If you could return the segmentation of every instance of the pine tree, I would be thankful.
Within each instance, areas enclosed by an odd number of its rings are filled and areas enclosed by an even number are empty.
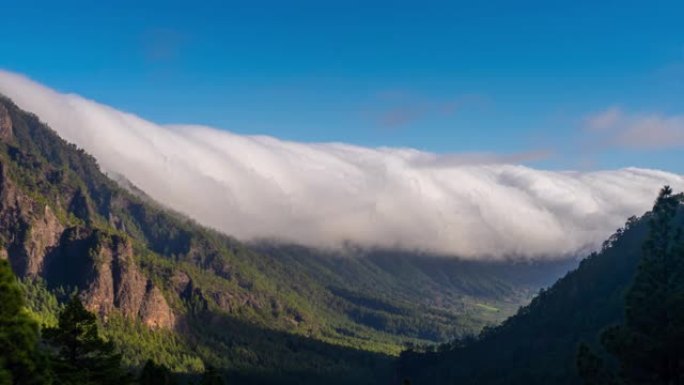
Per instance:
[[[48,365],[46,358],[38,349],[39,335],[38,325],[27,315],[23,294],[7,260],[0,260],[0,384],[51,384],[47,369]]]
[[[591,351],[590,347],[586,343],[581,343],[578,350],[576,359],[579,376],[584,379],[584,385],[612,385],[616,383],[614,376],[607,369],[602,359]]]
[[[224,381],[218,371],[212,366],[207,366],[200,381],[199,385],[224,385]]]
[[[682,229],[676,223],[681,197],[673,195],[671,189],[667,186],[662,189],[651,214],[649,239],[644,243],[642,258],[635,278],[625,297],[625,322],[621,325],[611,327],[602,333],[601,341],[606,350],[616,358],[620,366],[619,378],[623,384],[684,385],[684,248],[682,242]],[[599,375],[605,371],[602,363],[591,359],[589,350],[578,354],[578,368],[586,384],[600,383]]]
[[[11,385],[12,383],[12,377],[10,372],[6,369],[5,368],[5,363],[3,359],[0,359],[0,385]]]
[[[143,385],[176,385],[177,383],[170,370],[165,365],[157,365],[151,360],[147,360],[138,378],[138,384]]]
[[[121,385],[130,383],[130,376],[121,369],[121,356],[115,353],[113,343],[104,341],[99,335],[96,316],[85,309],[78,297],[74,295],[59,316],[58,328],[46,329],[45,334],[46,340],[56,351],[56,356],[54,360],[54,372],[59,385]]]

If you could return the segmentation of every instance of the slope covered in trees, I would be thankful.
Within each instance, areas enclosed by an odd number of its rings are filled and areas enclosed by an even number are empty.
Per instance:
[[[485,329],[476,340],[456,341],[432,353],[405,352],[400,359],[399,375],[415,384],[581,384],[577,363],[588,384],[609,384],[616,379],[603,364],[612,365],[603,346],[623,363],[622,373],[631,372],[664,354],[680,362],[684,358],[675,346],[682,337],[681,312],[682,281],[681,265],[684,254],[679,237],[684,226],[680,196],[674,196],[665,188],[652,211],[640,219],[632,218],[605,243],[603,249],[583,260],[577,269],[569,273],[550,288],[541,292],[532,302],[498,327]],[[642,380],[627,383],[672,383]],[[625,321],[626,307],[626,326],[612,327]],[[659,346],[666,340],[669,348]],[[671,369],[657,368],[655,372]],[[646,332],[647,338],[638,337]],[[579,359],[576,363],[579,345]]]
[[[684,384],[684,240],[682,236],[682,227],[676,224],[677,213],[682,197],[673,195],[670,187],[665,187],[658,198],[651,216],[649,236],[643,246],[642,255],[635,278],[625,296],[625,321],[618,325],[612,325],[601,333],[601,344],[619,365],[617,372],[583,343],[580,347],[577,359],[578,371],[586,384]]]

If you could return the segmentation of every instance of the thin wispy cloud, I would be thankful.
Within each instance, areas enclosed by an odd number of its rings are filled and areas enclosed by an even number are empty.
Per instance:
[[[623,114],[620,108],[616,106],[614,106],[605,110],[593,115],[589,116],[586,120],[586,126],[585,128],[591,131],[601,131],[614,128],[620,121],[623,117]]]
[[[368,148],[337,143],[305,144],[263,136],[245,136],[205,126],[163,126],[74,95],[61,94],[15,74],[0,71],[0,92],[10,97],[21,107],[36,114],[67,140],[76,144],[95,156],[105,171],[122,175],[156,200],[209,226],[242,239],[276,238],[312,246],[333,247],[349,241],[361,245],[425,250],[470,258],[547,258],[576,253],[598,245],[629,216],[642,213],[649,209],[660,187],[667,183],[677,190],[684,190],[684,177],[666,172],[640,169],[585,172],[558,172],[539,170],[515,164],[516,159],[460,159],[455,155],[444,156],[403,148]]]
[[[643,150],[660,150],[684,147],[684,116],[675,115],[671,116],[660,114],[628,114],[616,107],[612,107],[586,118],[586,128],[598,136],[604,146]]]

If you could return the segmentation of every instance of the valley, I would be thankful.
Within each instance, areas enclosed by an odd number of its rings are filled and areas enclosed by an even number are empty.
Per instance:
[[[420,253],[350,247],[337,250],[322,250],[270,241],[244,243],[198,224],[157,204],[136,188],[124,189],[101,173],[93,157],[65,142],[35,117],[18,109],[9,99],[1,100],[2,135],[0,217],[5,254],[28,290],[31,308],[45,324],[55,323],[55,312],[71,293],[77,292],[87,308],[100,316],[104,332],[121,347],[126,364],[139,367],[150,355],[176,372],[192,375],[209,363],[239,378],[260,372],[258,377],[286,379],[334,377],[346,384],[350,372],[371,382],[378,367],[391,372],[390,362],[407,346],[435,344],[477,333],[484,326],[497,324],[528,302],[539,289],[546,286],[574,265],[572,260],[541,262],[476,262]],[[129,337],[132,330],[141,338]]]

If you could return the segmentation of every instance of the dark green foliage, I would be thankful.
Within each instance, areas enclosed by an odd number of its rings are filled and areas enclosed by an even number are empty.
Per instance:
[[[201,372],[204,366],[202,360],[183,336],[168,330],[153,330],[140,322],[128,319],[119,314],[113,314],[108,317],[106,325],[102,330],[104,336],[115,344],[123,356],[123,365],[129,367],[141,367],[149,360],[169,368],[172,372],[187,373],[194,373]]]
[[[85,309],[78,297],[74,296],[67,304],[59,316],[58,327],[44,330],[45,340],[55,352],[55,356],[53,360],[53,370],[56,377],[56,382],[61,385],[123,385],[130,382],[130,376],[121,369],[121,356],[115,352],[113,343],[104,341],[99,335],[96,316]]]
[[[47,370],[48,366],[45,357],[38,349],[39,333],[37,324],[32,320],[26,310],[22,291],[13,273],[7,260],[0,260],[0,365],[0,384],[47,384],[51,383]]]
[[[5,363],[4,358],[0,358],[0,385],[11,385],[12,383],[12,377],[11,373],[8,368],[7,370],[5,367]]]
[[[34,279],[30,278],[19,281],[26,299],[26,304],[32,318],[36,319],[41,327],[54,327],[57,323],[57,317],[63,307],[58,301],[56,295],[48,289],[44,281],[40,279]],[[65,290],[55,290],[62,292]],[[64,293],[63,296],[68,297]]]
[[[224,385],[223,379],[220,373],[212,366],[208,366],[203,374],[201,379],[198,385]]]
[[[583,385],[610,385],[615,384],[615,377],[607,369],[603,359],[593,353],[590,347],[584,343],[581,343],[577,355],[577,366],[578,372],[583,381]]]
[[[602,333],[601,340],[606,350],[617,359],[620,366],[619,376],[623,384],[684,384],[684,246],[681,235],[682,229],[675,221],[681,198],[673,195],[670,187],[664,187],[657,200],[650,219],[650,230],[649,237],[643,246],[643,256],[633,283],[626,295],[625,304],[625,323],[611,327]],[[586,380],[596,382],[595,373],[580,373]]]
[[[392,374],[392,365],[394,357],[330,344],[311,338],[266,329],[226,316],[220,316],[207,312],[196,317],[189,326],[194,334],[187,336],[197,343],[197,351],[204,358],[206,365],[221,369],[228,383],[243,384],[323,384],[334,385],[357,384],[383,384]]]
[[[143,367],[138,377],[137,384],[142,385],[177,385],[178,383],[171,372],[166,366],[155,364],[152,360],[148,360]]]

